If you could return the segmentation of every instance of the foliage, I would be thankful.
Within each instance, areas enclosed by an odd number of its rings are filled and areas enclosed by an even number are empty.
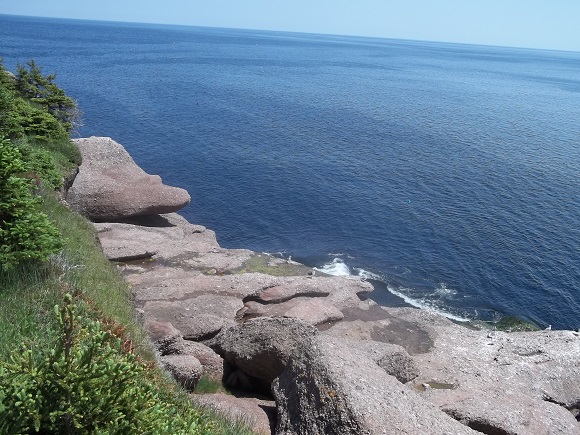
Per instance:
[[[53,225],[39,209],[40,198],[31,194],[34,179],[37,188],[42,186],[53,189],[61,187],[64,175],[81,160],[77,149],[71,142],[68,130],[77,106],[54,82],[55,76],[42,76],[40,68],[31,60],[27,68],[19,66],[18,76],[9,75],[0,61],[0,156],[1,160],[0,175],[0,270],[6,270],[24,261],[35,260],[46,260],[50,254],[58,251],[62,245],[59,234]]]
[[[9,269],[19,262],[30,260],[47,260],[49,255],[59,251],[63,245],[58,231],[50,222],[47,216],[38,209],[40,197],[33,197],[31,193],[31,180],[19,177],[18,174],[26,171],[26,164],[22,161],[20,151],[8,140],[1,140],[0,145],[0,270]]]
[[[498,322],[494,323],[494,328],[503,331],[536,331],[540,329],[538,326],[529,321],[520,318],[515,316],[506,316],[499,320]]]
[[[75,123],[79,120],[79,113],[75,101],[70,97],[66,95],[64,91],[54,83],[57,76],[53,74],[44,76],[42,73],[42,68],[37,65],[34,60],[29,60],[25,66],[18,64],[16,79],[16,88],[24,98],[44,108],[60,122],[67,131],[70,131]]]
[[[54,83],[55,75],[44,77],[41,72],[41,68],[36,65],[34,61],[28,61],[28,69],[22,66],[18,66],[18,76],[12,76],[4,68],[0,58],[0,136],[16,140],[28,138],[45,144],[66,143],[70,141],[69,133],[72,127],[80,124],[80,113],[74,100],[66,95],[63,90]]]
[[[31,136],[37,140],[47,142],[52,140],[57,141],[61,141],[68,138],[68,133],[64,125],[50,113],[17,96],[14,91],[5,87],[0,90],[0,104],[3,114],[0,118],[0,134],[13,139],[20,139],[27,136]]]
[[[23,141],[16,145],[21,154],[23,161],[27,162],[26,169],[24,176],[32,179],[46,188],[57,189],[61,187],[63,183],[61,171],[59,171],[57,163],[52,153],[43,147],[33,147],[27,141]]]
[[[17,103],[14,89],[10,82],[0,82],[0,135],[3,136],[13,138],[20,137],[24,134],[24,130],[21,124],[21,120],[15,109]],[[6,77],[6,73],[0,63],[0,77]]]
[[[123,352],[120,339],[104,329],[100,322],[87,320],[76,314],[76,307],[68,293],[61,308],[56,306],[55,311],[60,329],[60,339],[53,349],[40,352],[36,357],[31,349],[12,354],[10,363],[3,363],[0,369],[0,433],[64,433],[68,434],[87,433],[117,434],[124,433],[152,433],[183,434],[212,433],[212,424],[198,413],[192,411],[181,414],[177,407],[165,401],[151,379],[147,375],[145,366],[138,361],[134,354]]]

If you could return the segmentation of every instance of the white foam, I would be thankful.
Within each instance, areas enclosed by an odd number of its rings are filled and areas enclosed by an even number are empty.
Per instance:
[[[452,320],[460,322],[469,322],[471,319],[452,314],[440,309],[425,301],[414,299],[390,285],[387,285],[387,289],[393,294],[401,298],[408,304],[414,307],[437,313]],[[353,276],[351,270],[342,259],[337,257],[331,262],[319,268],[313,269],[332,276]],[[363,269],[355,268],[356,275],[363,279],[370,279],[384,281],[381,276]],[[448,288],[445,283],[440,283],[435,293],[444,297],[450,297],[456,294],[456,290]]]
[[[357,271],[357,276],[361,277],[361,278],[367,280],[365,279],[381,280],[381,276],[378,275],[374,273],[367,271],[363,269],[356,269]]]
[[[445,317],[455,321],[462,322],[469,322],[471,319],[466,318],[455,315],[434,307],[428,303],[424,301],[420,301],[412,298],[403,293],[388,285],[387,287],[390,292],[404,300],[408,304],[417,308],[437,313]]]
[[[443,283],[439,283],[439,287],[435,290],[435,294],[442,297],[449,298],[457,294],[457,290],[447,287],[447,284],[442,282]]]
[[[338,252],[340,253],[329,253],[328,256],[337,257],[345,257],[349,259],[353,259],[354,257],[346,253],[342,253]]]
[[[314,270],[333,276],[352,276],[351,272],[348,266],[344,262],[344,261],[339,258],[334,258],[332,262],[324,265],[320,268],[314,268]]]

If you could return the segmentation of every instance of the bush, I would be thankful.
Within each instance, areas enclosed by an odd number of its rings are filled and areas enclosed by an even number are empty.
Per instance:
[[[25,174],[28,178],[32,178],[43,185],[43,187],[55,190],[61,187],[63,183],[63,178],[61,173],[58,169],[52,153],[43,147],[38,146],[34,147],[24,140],[16,145],[22,156],[22,160],[26,162],[26,170]]]
[[[39,211],[38,206],[42,198],[31,196],[31,179],[19,178],[18,174],[25,172],[27,168],[21,157],[19,150],[8,140],[1,140],[0,145],[0,270],[9,269],[21,262],[29,260],[46,260],[50,255],[59,251],[63,247],[59,232],[50,222],[45,214]]]
[[[27,63],[28,68],[19,65],[17,76],[10,75],[5,69],[0,58],[0,136],[7,137],[14,140],[29,137],[48,143],[55,141],[59,142],[70,139],[69,134],[74,125],[80,125],[80,113],[74,100],[54,83],[55,75],[43,76],[41,68],[32,60]]]
[[[26,66],[18,65],[16,79],[16,88],[24,98],[40,106],[48,111],[54,118],[60,122],[67,132],[73,128],[74,124],[79,121],[80,113],[74,100],[65,94],[65,92],[54,83],[56,76],[53,74],[45,76],[42,73],[42,68],[36,65],[33,59],[27,62]]]
[[[56,305],[55,312],[60,328],[60,338],[54,349],[42,351],[37,356],[29,349],[11,355],[11,362],[0,364],[0,433],[9,434],[38,432],[60,434],[122,434],[131,433],[200,434],[213,432],[213,424],[192,408],[180,410],[165,399],[148,374],[145,366],[138,361],[134,354],[123,351],[120,339],[104,329],[100,322],[88,320],[78,316],[71,296],[67,293],[64,305],[60,308]]]
[[[15,97],[15,91],[6,83],[0,83],[0,136],[14,138],[22,137],[24,134],[24,129],[21,124],[22,120],[15,109],[18,103]],[[6,73],[4,72],[0,63],[0,76]]]
[[[52,115],[48,112],[38,107],[35,107],[28,102],[21,98],[12,97],[11,103],[5,103],[10,105],[10,110],[6,112],[0,124],[0,132],[11,139],[20,139],[26,136],[30,136],[39,141],[49,142],[50,141],[60,141],[69,137],[68,133],[63,125]],[[5,99],[10,102],[9,90],[3,92],[8,93]]]

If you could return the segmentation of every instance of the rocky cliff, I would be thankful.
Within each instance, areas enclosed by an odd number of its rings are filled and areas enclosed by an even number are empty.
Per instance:
[[[469,329],[431,312],[407,308],[382,308],[365,296],[374,290],[370,284],[354,277],[327,277],[301,264],[242,249],[221,249],[212,230],[192,224],[173,212],[190,202],[186,191],[163,185],[160,178],[143,173],[121,146],[109,138],[77,139],[84,161],[67,197],[73,207],[93,220],[104,254],[116,263],[134,292],[135,308],[158,351],[160,362],[187,388],[193,391],[201,376],[223,382],[237,394],[192,395],[200,401],[235,416],[252,419],[258,432],[282,434],[580,434],[578,415],[580,404],[580,337],[574,331],[502,332]]]

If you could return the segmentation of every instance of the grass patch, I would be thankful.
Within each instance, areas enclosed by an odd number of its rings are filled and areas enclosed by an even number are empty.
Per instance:
[[[67,207],[60,203],[54,194],[45,195],[44,206],[44,211],[57,226],[64,238],[65,244],[63,251],[52,258],[51,262],[52,272],[58,276],[61,281],[66,281],[70,290],[81,293],[90,304],[95,313],[101,313],[127,328],[129,334],[135,341],[136,347],[141,354],[149,359],[153,359],[145,334],[135,320],[129,287],[123,280],[116,267],[109,262],[103,255],[98,244],[98,240],[93,225],[83,217],[70,211]]]
[[[301,264],[288,262],[282,259],[279,259],[266,254],[255,254],[245,262],[241,267],[232,270],[232,273],[238,274],[256,272],[276,276],[306,276],[312,269]]]
[[[40,267],[28,264],[21,266],[0,274],[0,335],[0,358],[25,341],[32,346],[41,345],[45,342],[50,342],[55,338],[56,323],[51,313],[55,304],[60,303],[62,295],[59,285],[50,274],[45,267]]]
[[[217,382],[208,378],[202,377],[199,381],[195,388],[195,394],[212,394],[219,393],[230,394],[230,392],[225,388],[221,382]]]
[[[498,329],[496,330],[505,331],[517,332],[526,331],[537,331],[541,329],[538,326],[529,321],[520,318],[516,316],[505,316],[493,325]]]

